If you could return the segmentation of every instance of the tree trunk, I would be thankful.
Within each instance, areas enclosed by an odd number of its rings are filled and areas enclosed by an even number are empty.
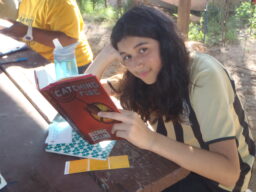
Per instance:
[[[181,32],[185,39],[186,41],[188,38],[188,34],[190,19],[190,14],[191,0],[179,0],[178,15],[178,17],[177,26],[180,32]]]

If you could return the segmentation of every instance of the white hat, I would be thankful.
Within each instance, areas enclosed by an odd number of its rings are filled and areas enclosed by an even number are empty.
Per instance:
[[[18,8],[20,0],[0,0],[0,18],[16,20],[18,13]]]

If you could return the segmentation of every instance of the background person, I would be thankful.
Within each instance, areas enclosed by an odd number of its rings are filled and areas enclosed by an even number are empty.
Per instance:
[[[85,70],[87,65],[92,61],[93,57],[92,51],[83,30],[84,24],[79,8],[75,0],[2,0],[0,3],[0,16],[2,17],[14,19],[16,15],[17,19],[11,27],[0,30],[0,33],[7,35],[20,40],[25,38],[26,43],[35,51],[50,61],[53,61],[53,52],[54,46],[52,40],[58,38],[62,45],[65,46],[75,43],[78,41],[79,43],[76,48],[76,59],[79,72],[81,73]]]

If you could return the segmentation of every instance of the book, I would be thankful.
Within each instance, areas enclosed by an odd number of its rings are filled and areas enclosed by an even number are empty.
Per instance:
[[[53,144],[48,144],[45,149],[46,152],[50,152],[65,155],[73,156],[82,158],[95,159],[104,160],[108,158],[111,151],[114,146],[116,141],[103,141],[95,144],[91,144],[89,143],[80,136],[77,132],[73,130],[72,133],[72,141],[71,143]]]
[[[111,133],[112,125],[118,121],[110,119],[100,117],[96,114],[101,111],[112,111],[119,112],[117,108],[112,100],[105,90],[96,76],[90,74],[74,76],[62,79],[54,82],[53,78],[51,78],[44,69],[35,70],[35,77],[38,89],[42,94],[49,102],[72,127],[87,141],[91,144],[94,144],[106,140],[115,140],[120,139]]]

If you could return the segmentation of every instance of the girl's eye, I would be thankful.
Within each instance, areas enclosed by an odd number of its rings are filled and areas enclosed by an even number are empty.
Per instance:
[[[131,59],[131,56],[129,55],[127,55],[123,57],[123,61],[127,61],[127,60]]]
[[[142,48],[140,49],[139,50],[139,51],[141,54],[145,54],[143,53],[147,52],[148,48]]]

